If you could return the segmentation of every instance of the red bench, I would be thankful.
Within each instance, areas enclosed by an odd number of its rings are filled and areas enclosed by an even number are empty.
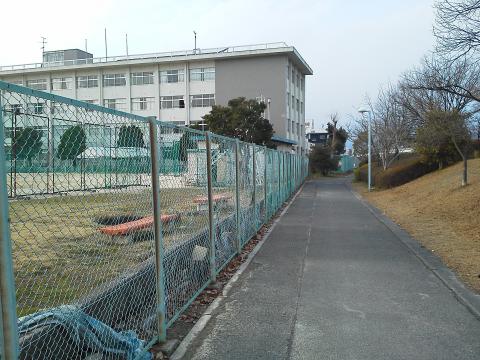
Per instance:
[[[232,199],[232,195],[231,195],[227,193],[224,193],[220,194],[213,194],[212,198],[214,205],[218,205],[219,204],[223,205],[227,203],[229,201],[228,200]],[[193,202],[197,204],[197,211],[209,209],[208,208],[208,196],[199,196],[195,198],[194,197]]]
[[[99,229],[101,233],[112,236],[126,236],[132,234],[133,232],[153,227],[154,223],[154,217],[152,216],[141,218],[141,219],[120,224],[116,225],[107,226]],[[162,224],[168,225],[172,222],[180,220],[180,214],[166,214],[161,216]]]

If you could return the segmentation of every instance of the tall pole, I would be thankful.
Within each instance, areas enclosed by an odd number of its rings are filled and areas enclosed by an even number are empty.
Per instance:
[[[196,31],[193,31],[194,35],[194,54],[196,54],[197,46],[197,35]]]
[[[265,225],[267,223],[269,214],[268,213],[268,201],[267,180],[267,163],[268,157],[267,148],[268,147],[264,146],[264,172],[263,176],[264,194],[264,221]]]
[[[126,48],[126,53],[127,59],[129,55],[128,46],[128,34],[125,34]]]
[[[368,191],[371,191],[371,116],[369,111],[368,114]]]
[[[159,342],[164,342],[166,339],[165,295],[164,280],[163,259],[164,251],[162,230],[160,196],[160,173],[159,169],[160,159],[157,130],[157,123],[155,118],[152,116],[149,120],[149,127],[151,158],[151,171],[152,191],[153,203],[154,225],[155,254],[156,276],[156,293],[157,309],[156,307],[158,326]]]
[[[10,234],[9,215],[9,208],[5,167],[6,159],[4,146],[0,146],[0,178],[0,322],[0,355],[2,359],[18,359],[18,343],[17,320],[16,307],[15,288],[12,255],[12,247]],[[2,142],[5,138],[3,122],[2,100],[0,96],[0,138]]]
[[[104,35],[105,49],[105,60],[107,61],[108,56],[107,43],[107,31],[105,27],[104,31]]]
[[[216,275],[215,252],[215,225],[214,218],[213,195],[212,172],[212,162],[211,143],[211,139],[209,131],[205,132],[206,142],[206,146],[207,180],[208,202],[209,231],[210,253],[210,279],[211,283],[216,283]]]
[[[240,254],[242,247],[241,243],[242,239],[241,223],[240,218],[241,211],[240,186],[240,146],[239,139],[236,139],[235,144],[235,181],[236,191],[235,195],[236,203],[236,220],[237,234],[236,241],[237,253]]]

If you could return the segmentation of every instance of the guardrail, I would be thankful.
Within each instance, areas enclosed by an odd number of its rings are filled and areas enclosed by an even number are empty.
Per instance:
[[[197,49],[177,51],[154,53],[127,55],[104,57],[87,58],[83,59],[68,60],[49,62],[12,65],[0,66],[0,71],[9,71],[46,68],[65,66],[74,66],[92,64],[97,64],[122,61],[149,59],[155,59],[181,57],[200,55],[227,53],[235,53],[249,51],[264,50],[289,47],[285,42],[277,42],[275,43],[269,43],[249,45],[233,46],[210,48],[203,49],[197,48]]]

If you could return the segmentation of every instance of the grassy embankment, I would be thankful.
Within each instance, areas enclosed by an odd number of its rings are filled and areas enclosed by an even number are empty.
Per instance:
[[[469,185],[461,188],[462,163],[457,164],[442,170],[431,173],[401,186],[386,190],[378,190],[368,193],[364,183],[354,183],[354,188],[365,198],[388,215],[392,219],[406,230],[426,247],[441,257],[445,264],[455,271],[463,281],[480,294],[480,159],[474,159],[468,161],[469,171]]]

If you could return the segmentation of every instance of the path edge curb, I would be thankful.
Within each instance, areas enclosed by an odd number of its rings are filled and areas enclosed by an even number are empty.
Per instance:
[[[382,211],[370,203],[352,188],[351,184],[346,184],[351,193],[385,226],[398,238],[403,245],[416,256],[419,261],[437,277],[453,294],[456,299],[471,313],[480,321],[480,295],[476,294],[465,285],[456,275],[451,269],[447,267],[439,257],[426,248],[418,241],[414,239],[411,235],[392,220]]]
[[[268,229],[263,238],[255,247],[249,255],[245,262],[242,264],[234,275],[227,283],[224,287],[221,294],[212,302],[201,316],[197,322],[188,333],[170,357],[170,360],[181,360],[184,356],[192,343],[200,334],[206,326],[211,318],[213,311],[219,307],[224,299],[226,298],[233,287],[243,273],[270,236],[277,224],[284,215],[301,192],[305,183],[303,183],[289,201],[278,217],[273,222],[270,228]]]

